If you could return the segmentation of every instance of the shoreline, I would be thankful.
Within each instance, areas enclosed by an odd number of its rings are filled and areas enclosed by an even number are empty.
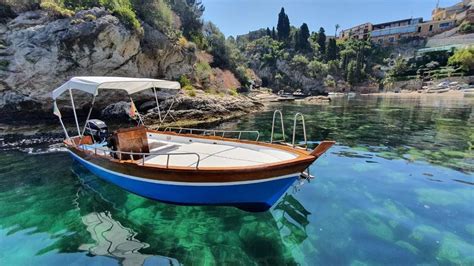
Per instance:
[[[458,90],[452,90],[442,93],[423,93],[425,92],[420,93],[416,91],[402,91],[398,93],[392,92],[383,92],[364,94],[359,94],[362,96],[382,96],[395,97],[393,96],[402,97],[423,97],[444,98],[465,98],[465,96],[463,92]]]

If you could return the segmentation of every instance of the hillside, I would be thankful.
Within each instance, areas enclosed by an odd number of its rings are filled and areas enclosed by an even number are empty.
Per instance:
[[[205,34],[206,25],[201,18],[204,7],[198,2],[187,0],[163,1],[165,0],[145,1],[132,0],[112,1],[26,0],[20,1],[0,0],[0,109],[5,115],[1,121],[32,117],[51,117],[51,107],[50,92],[72,76],[93,75],[147,77],[180,80],[187,94],[192,97],[200,90],[210,95],[233,96],[241,85],[230,69],[220,68],[213,56],[215,37],[212,33]],[[114,94],[101,98],[97,104],[102,107],[114,100],[127,100],[124,95]],[[90,99],[79,93],[76,97],[78,109],[85,109]],[[138,95],[138,103],[143,98]]]

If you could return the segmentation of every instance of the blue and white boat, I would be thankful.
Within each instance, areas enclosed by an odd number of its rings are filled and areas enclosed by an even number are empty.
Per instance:
[[[168,203],[187,205],[221,205],[232,206],[251,211],[264,211],[271,207],[302,174],[310,165],[333,145],[334,141],[323,141],[312,151],[296,146],[293,131],[293,145],[273,141],[273,128],[271,142],[258,141],[259,135],[258,131],[223,131],[180,128],[170,128],[160,131],[145,128],[139,114],[135,109],[131,96],[131,112],[137,115],[142,125],[132,128],[120,129],[109,135],[105,123],[90,118],[92,108],[99,91],[112,89],[123,90],[130,95],[145,90],[152,90],[155,94],[156,104],[159,105],[156,89],[180,90],[179,83],[165,80],[113,77],[75,77],[53,91],[54,112],[59,118],[66,136],[64,143],[72,157],[96,175],[126,190],[144,197]],[[74,108],[73,90],[82,91],[93,95],[92,106],[83,129],[79,125],[77,115],[74,113],[78,135],[70,137],[61,119],[61,115],[55,100],[68,91]],[[243,135],[255,135],[254,140],[242,140]]]

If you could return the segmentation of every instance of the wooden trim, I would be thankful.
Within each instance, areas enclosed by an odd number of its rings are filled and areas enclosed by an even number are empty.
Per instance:
[[[337,142],[334,141],[322,141],[311,153],[311,155],[316,156],[314,157],[318,158],[323,154]]]
[[[194,167],[172,166],[168,168],[163,165],[152,165],[148,164],[142,165],[129,161],[120,161],[116,159],[95,154],[91,151],[85,151],[69,145],[67,145],[69,150],[78,156],[94,164],[115,172],[147,179],[155,180],[198,183],[215,182],[224,183],[229,182],[248,181],[264,179],[302,172],[314,162],[317,158],[334,144],[334,142],[328,141],[321,143],[312,154],[305,150],[288,146],[283,144],[275,144],[210,136],[206,136],[190,134],[178,134],[174,132],[166,132],[151,130],[147,130],[147,132],[160,134],[203,139],[207,139],[255,145],[268,147],[293,153],[297,156],[296,158],[275,163],[269,163],[250,166],[234,167],[200,167],[197,169]]]
[[[115,172],[147,179],[168,181],[185,182],[227,182],[246,181],[264,179],[286,175],[304,171],[316,158],[312,157],[298,160],[293,160],[278,164],[268,165],[260,165],[256,167],[224,168],[226,167],[206,168],[201,168],[197,169],[193,167],[173,167],[167,168],[163,166],[151,165],[142,165],[127,161],[120,161],[102,156],[96,155],[93,152],[80,150],[74,147],[68,147],[71,152],[84,159],[94,164]]]

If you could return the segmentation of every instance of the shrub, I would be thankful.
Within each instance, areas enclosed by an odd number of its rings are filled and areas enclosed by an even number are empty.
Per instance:
[[[467,21],[463,22],[459,27],[459,32],[466,34],[469,33],[474,33],[474,24]]]
[[[230,88],[229,90],[229,94],[233,96],[237,96],[238,94],[237,89],[235,88]]]
[[[327,76],[328,72],[328,66],[321,62],[316,60],[314,60],[310,62],[309,61],[308,68],[310,76],[314,77],[315,78],[322,78]]]
[[[210,66],[207,62],[198,62],[195,67],[196,77],[197,77],[199,81],[203,81],[205,82],[209,81],[212,74],[212,70]]]
[[[144,21],[157,28],[161,31],[166,33],[170,32],[174,25],[174,14],[166,0],[154,0],[152,1],[132,1],[136,10]]]
[[[69,10],[64,7],[59,3],[57,3],[52,0],[44,0],[46,1],[41,1],[40,6],[43,9],[47,11],[56,17],[62,18],[71,17],[75,15],[74,11]]]
[[[6,70],[8,67],[10,63],[9,61],[5,60],[0,60],[0,70]]]
[[[119,18],[125,25],[129,29],[133,30],[139,34],[143,34],[143,29],[140,23],[136,17],[136,14],[128,7],[121,6],[113,10],[113,14]]]
[[[334,79],[330,78],[326,78],[324,82],[324,85],[327,87],[335,88],[336,87],[336,83]]]
[[[308,66],[309,62],[309,61],[305,56],[301,55],[298,54],[293,57],[291,63],[294,67],[298,67],[299,68],[304,69]]]
[[[186,48],[188,46],[188,42],[185,37],[181,36],[182,37],[179,37],[178,41],[178,45],[183,48]]]
[[[461,69],[465,71],[466,72],[470,72],[474,70],[474,46],[473,46],[466,48],[457,50],[448,60],[448,64],[461,67]]]
[[[91,14],[86,14],[84,17],[85,20],[88,21],[93,21],[97,19],[95,15]]]
[[[187,86],[191,86],[191,82],[190,81],[185,75],[183,75],[179,78],[179,82],[182,88],[186,87]]]
[[[196,96],[196,92],[194,87],[190,85],[187,85],[183,87],[183,89],[188,96],[192,97]]]

